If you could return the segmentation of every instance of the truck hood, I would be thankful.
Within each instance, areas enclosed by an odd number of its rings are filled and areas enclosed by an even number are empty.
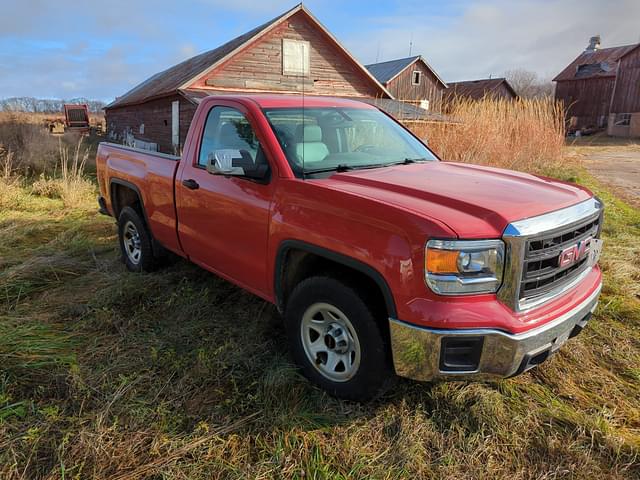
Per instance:
[[[445,162],[428,162],[375,169],[361,170],[335,174],[325,181],[332,188],[371,198],[444,223],[461,238],[487,238],[500,236],[510,222],[539,215],[567,207],[588,199],[593,195],[588,190],[576,185],[518,172],[474,165]]]

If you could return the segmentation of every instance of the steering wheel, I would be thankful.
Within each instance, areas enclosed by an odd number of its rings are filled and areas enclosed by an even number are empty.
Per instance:
[[[369,144],[363,144],[359,146],[353,151],[364,153],[368,153],[369,150],[372,150],[378,148],[377,145]]]

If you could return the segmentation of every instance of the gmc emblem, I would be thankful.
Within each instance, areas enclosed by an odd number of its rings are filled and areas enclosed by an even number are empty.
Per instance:
[[[574,245],[562,250],[560,254],[558,263],[559,267],[566,267],[580,260],[588,253],[590,244],[592,237],[588,237]]]

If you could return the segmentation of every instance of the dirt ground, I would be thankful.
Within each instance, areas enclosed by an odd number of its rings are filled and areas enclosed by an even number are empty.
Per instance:
[[[640,208],[640,141],[610,139],[596,138],[584,141],[579,144],[573,144],[569,148],[580,157],[585,168],[600,181],[611,188],[618,194],[632,204]]]

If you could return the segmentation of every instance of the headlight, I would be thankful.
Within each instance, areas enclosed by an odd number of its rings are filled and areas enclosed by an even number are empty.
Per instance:
[[[425,250],[425,276],[427,285],[436,293],[444,295],[450,295],[484,293],[493,293],[497,291],[502,282],[504,259],[504,243],[500,240],[428,240]]]

